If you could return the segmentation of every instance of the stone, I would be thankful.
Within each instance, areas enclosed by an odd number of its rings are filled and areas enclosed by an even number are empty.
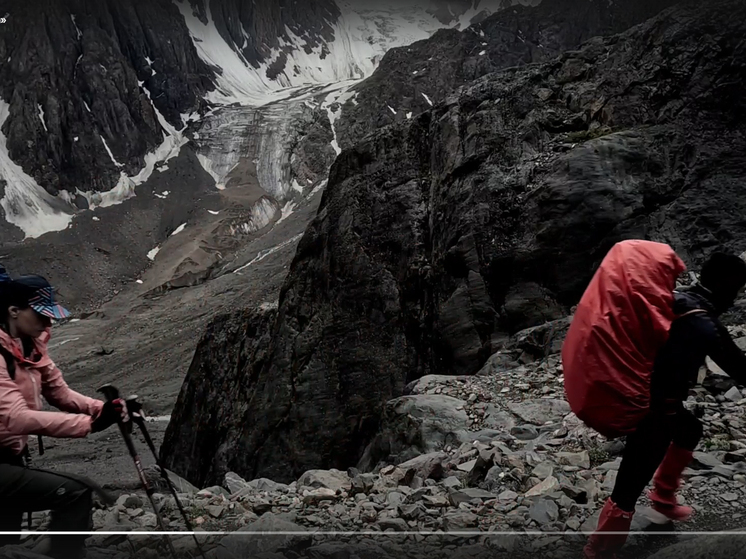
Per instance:
[[[504,491],[498,495],[498,499],[502,502],[508,502],[513,501],[517,499],[518,495],[517,493],[511,490],[506,490]]]
[[[457,489],[463,486],[462,482],[457,477],[453,476],[449,476],[441,482],[441,485],[449,489]]]
[[[741,393],[738,388],[734,386],[728,390],[725,394],[725,398],[733,402],[739,402],[743,397]]]
[[[348,491],[351,487],[351,482],[347,473],[332,469],[333,470],[310,470],[306,472],[298,479],[298,487],[326,488],[335,492],[343,490]]]
[[[554,476],[550,476],[532,488],[526,493],[526,497],[531,497],[543,495],[559,489],[560,485],[558,480]]]
[[[425,454],[441,451],[449,444],[458,445],[473,440],[473,435],[468,432],[471,422],[464,409],[465,401],[444,395],[421,394],[399,397],[387,402],[383,411],[382,423],[376,436],[366,449],[358,465],[361,471],[370,471],[380,462],[386,462],[407,460]]]
[[[536,477],[540,480],[544,480],[553,474],[554,470],[554,464],[549,461],[543,461],[534,467],[532,471],[532,475]]]
[[[336,491],[332,489],[324,487],[320,487],[309,491],[305,492],[303,496],[303,503],[310,505],[317,505],[323,501],[333,501],[338,499],[338,495]]]
[[[116,502],[117,505],[121,505],[129,509],[134,509],[139,508],[143,506],[143,502],[140,496],[135,494],[130,495],[123,495],[118,498]]]
[[[524,425],[522,426],[517,426],[512,428],[510,432],[513,436],[520,440],[529,441],[537,438],[539,434],[535,427],[528,425]]]
[[[224,483],[225,487],[227,487],[231,494],[235,494],[245,490],[250,489],[249,484],[242,478],[237,474],[233,472],[226,472],[224,479]]]
[[[590,459],[588,451],[583,451],[578,453],[562,452],[557,453],[555,456],[559,464],[564,465],[573,466],[584,469],[590,469]]]
[[[477,462],[477,458],[460,464],[457,467],[457,469],[463,472],[469,472],[473,469]]]
[[[283,519],[269,511],[252,523],[236,531],[234,535],[227,535],[218,542],[218,552],[230,554],[234,557],[255,557],[261,553],[276,552],[280,550],[286,550],[298,553],[310,547],[312,543],[312,536],[301,526]],[[252,533],[266,533],[252,537]],[[279,532],[283,534],[273,535]]]
[[[205,508],[210,516],[217,519],[221,517],[225,511],[225,507],[216,505],[209,505]]]
[[[485,480],[488,473],[494,464],[491,452],[483,451],[477,459],[475,464],[469,471],[464,482],[468,486],[476,486],[480,484]],[[483,457],[482,454],[486,455],[487,459]]]
[[[460,490],[451,490],[449,493],[449,500],[453,506],[457,506],[461,503],[467,503],[476,499],[479,500],[487,500],[494,499],[495,495],[487,491],[476,488],[465,488]]]
[[[513,403],[508,403],[508,407],[512,413],[516,415],[527,423],[541,426],[550,421],[559,422],[568,414],[572,411],[566,401],[550,399],[541,399],[539,400],[527,400],[523,402]]]
[[[701,468],[714,468],[723,465],[721,461],[714,456],[708,453],[703,452],[695,451],[693,455],[694,463]]]
[[[208,498],[214,496],[221,496],[230,497],[231,494],[224,488],[220,486],[214,485],[201,490],[197,493],[197,497]]]
[[[555,521],[559,518],[559,509],[557,505],[553,500],[547,499],[538,499],[532,503],[529,509],[529,516],[541,526],[547,525]]]
[[[275,482],[266,478],[259,478],[246,482],[249,489],[258,492],[285,492],[289,490],[289,486],[285,484]]]
[[[463,510],[458,510],[454,511],[448,511],[443,515],[442,524],[443,530],[447,532],[452,531],[464,530],[478,526],[478,516],[471,512]]]
[[[732,502],[737,500],[740,499],[739,495],[735,493],[731,492],[726,492],[721,495],[721,497],[724,501],[728,502]]]
[[[667,547],[651,555],[647,559],[677,559],[681,558],[694,559],[720,559],[741,557],[743,553],[743,533],[735,533],[731,536],[723,534],[720,535],[695,537]]]
[[[390,506],[394,508],[403,503],[404,499],[404,495],[395,491],[391,491],[386,496],[386,503]]]
[[[601,488],[602,490],[610,493],[613,491],[617,476],[618,471],[614,470],[610,470],[605,476]]]
[[[399,532],[404,531],[408,531],[409,527],[407,523],[404,519],[400,518],[388,518],[384,519],[379,519],[376,523],[383,531],[390,530]]]
[[[151,465],[143,468],[143,472],[149,484],[154,492],[165,493],[170,493],[170,487],[162,475],[160,468],[156,465]],[[200,490],[188,481],[167,469],[166,473],[170,482],[178,493],[189,495],[196,495]]]
[[[437,480],[442,479],[443,475],[443,468],[442,464],[447,461],[450,457],[447,453],[440,451],[421,455],[399,464],[398,467],[405,470],[414,469],[421,478],[426,479],[431,478]]]
[[[502,479],[503,469],[499,466],[493,466],[487,473],[484,480],[479,486],[489,491],[493,491],[500,487],[503,483]]]
[[[157,516],[153,513],[148,512],[143,514],[136,518],[137,523],[144,528],[153,529],[158,528],[158,521]]]
[[[424,506],[420,503],[416,503],[412,504],[404,504],[400,505],[398,509],[400,517],[406,520],[416,520],[422,518],[425,514],[425,510]]]

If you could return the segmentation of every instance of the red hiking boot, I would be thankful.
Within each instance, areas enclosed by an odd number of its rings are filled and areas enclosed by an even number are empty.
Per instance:
[[[676,493],[680,486],[682,473],[691,461],[693,456],[693,452],[671,444],[662,462],[656,472],[653,479],[653,490],[648,492],[648,496],[653,503],[652,509],[668,519],[674,521],[685,521],[692,517],[693,511],[691,507],[680,505],[677,500]]]
[[[623,511],[609,498],[606,502],[599,518],[597,529],[590,537],[583,551],[585,559],[616,559],[616,553],[626,542],[634,513]]]

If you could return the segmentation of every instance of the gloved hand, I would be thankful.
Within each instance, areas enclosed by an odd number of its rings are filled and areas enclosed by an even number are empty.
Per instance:
[[[100,414],[93,419],[91,433],[100,432],[121,421],[124,422],[129,421],[126,403],[122,398],[105,402]]]

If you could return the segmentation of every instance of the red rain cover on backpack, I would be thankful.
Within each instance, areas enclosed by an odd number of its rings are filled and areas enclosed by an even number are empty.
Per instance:
[[[578,306],[562,348],[562,357],[566,397],[574,413],[589,426],[610,439],[632,432],[648,411],[650,394],[650,378],[656,354],[666,340],[674,316],[672,308],[676,279],[687,267],[668,245],[643,240],[631,240],[618,243],[607,254],[588,286]]]

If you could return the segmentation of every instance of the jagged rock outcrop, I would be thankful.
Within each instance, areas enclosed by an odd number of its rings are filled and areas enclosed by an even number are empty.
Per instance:
[[[171,0],[136,1],[42,0],[35,2],[5,0],[0,2],[0,11],[9,15],[0,35],[0,97],[10,105],[10,113],[3,126],[10,157],[52,195],[60,190],[107,191],[115,186],[122,170],[134,176],[144,166],[143,156],[163,142],[163,131],[154,108],[172,125],[180,129],[184,126],[181,114],[201,109],[205,92],[213,88],[212,71],[199,58],[180,12]]]
[[[243,0],[211,0],[208,5],[207,0],[177,0],[183,2],[188,1],[195,13],[203,23],[208,23],[208,6],[210,17],[221,36],[251,64],[258,68],[260,64],[273,57],[276,50],[281,50],[280,54],[275,56],[267,75],[272,80],[283,72],[294,73],[294,68],[287,68],[287,54],[292,50],[293,36],[304,39],[304,50],[309,51],[315,48],[321,48],[322,53],[329,53],[326,43],[335,38],[332,26],[340,16],[340,11],[334,0],[316,0],[301,2],[290,0],[247,2]]]
[[[531,63],[545,62],[595,36],[618,33],[658,13],[680,0],[633,0],[611,3],[605,0],[555,0],[543,2],[536,7],[518,5],[498,12],[476,23],[463,33],[450,28],[439,31],[429,39],[388,51],[373,75],[353,88],[357,95],[343,106],[342,116],[336,126],[339,144],[343,148],[351,147],[372,130],[397,122],[401,122],[431,108],[432,104],[440,103],[457,87],[498,70]],[[445,17],[452,13],[446,6],[435,12]]]
[[[174,410],[169,427],[169,437],[165,440],[160,452],[168,458],[169,468],[184,473],[187,479],[220,479],[228,470],[236,452],[235,439],[241,436],[242,422],[252,398],[257,379],[252,375],[245,375],[247,365],[264,359],[270,339],[269,333],[277,313],[277,308],[261,308],[240,311],[220,317],[213,321],[200,342],[187,375],[201,381],[183,384],[179,399],[183,404]],[[199,455],[199,460],[191,460]]]
[[[249,477],[261,475],[284,481],[312,467],[344,468],[357,459],[376,431],[384,402],[402,394],[406,383],[427,374],[469,374],[476,373],[504,335],[528,325],[509,310],[519,303],[541,310],[534,320],[566,317],[609,247],[622,238],[643,237],[669,242],[690,264],[696,264],[718,245],[741,252],[746,242],[741,186],[746,178],[744,108],[746,6],[733,0],[680,6],[622,34],[594,40],[547,63],[515,68],[487,76],[448,98],[445,103],[403,125],[387,127],[344,152],[335,160],[318,215],[301,241],[283,290],[266,354],[229,374],[239,377],[245,406],[238,431],[202,447],[180,433],[219,429],[210,416],[221,404],[200,398],[202,423],[188,416],[202,383],[222,383],[223,369],[210,361],[211,344],[203,343],[196,357],[212,375],[189,373],[164,448],[168,466],[199,485],[220,470],[209,449],[222,445],[232,447],[227,467]]]

